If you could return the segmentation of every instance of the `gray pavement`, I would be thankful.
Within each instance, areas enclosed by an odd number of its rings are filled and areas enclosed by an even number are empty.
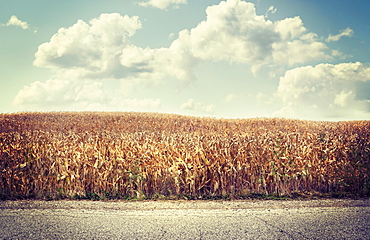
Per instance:
[[[345,201],[334,202],[310,201],[305,202],[299,201],[268,201],[250,202],[246,201],[226,202],[137,202],[133,203],[69,201],[55,202],[0,202],[0,239],[7,239],[370,239],[370,206],[368,200],[360,202],[352,200],[351,204]]]

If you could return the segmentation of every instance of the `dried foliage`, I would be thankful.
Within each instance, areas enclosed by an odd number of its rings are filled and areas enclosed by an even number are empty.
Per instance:
[[[0,194],[2,198],[50,198],[73,197],[102,198],[149,198],[168,197],[205,198],[237,198],[246,197],[252,194],[264,194],[280,196],[301,193],[327,193],[348,192],[358,195],[370,195],[370,121],[324,122],[278,119],[246,119],[234,120],[190,117],[167,114],[143,113],[124,113],[80,112],[78,113],[34,113],[0,114]]]

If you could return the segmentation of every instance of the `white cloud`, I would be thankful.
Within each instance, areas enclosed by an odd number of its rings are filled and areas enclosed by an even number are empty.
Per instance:
[[[74,91],[73,87],[68,80],[62,81],[51,79],[45,82],[41,82],[37,81],[32,83],[28,86],[25,86],[19,91],[14,100],[14,105],[58,105],[62,103],[68,103],[72,100],[70,94],[67,94]]]
[[[320,42],[316,42],[308,43],[304,41],[300,40],[294,40],[287,42],[281,42],[274,44],[274,49],[277,50],[272,53],[273,64],[278,65],[282,65],[293,66],[319,60],[330,60],[332,57],[325,52],[328,49],[326,45]]]
[[[32,27],[25,21],[23,21],[19,20],[17,16],[13,15],[12,15],[6,24],[1,24],[0,22],[0,27],[3,26],[14,26],[19,27],[25,30],[29,29],[33,29],[33,32],[36,33],[38,32],[37,28],[33,27]]]
[[[331,33],[326,40],[326,42],[337,41],[339,41],[342,37],[346,36],[348,37],[352,37],[354,33],[354,32],[351,28],[347,27],[346,29],[341,30],[339,34],[335,35],[331,35]]]
[[[265,21],[264,16],[256,16],[254,4],[237,0],[230,0],[226,2],[222,2],[218,5],[207,7],[207,20],[200,23],[197,27],[190,30],[185,30],[179,33],[179,38],[173,43],[183,45],[189,48],[194,57],[204,60],[213,60],[217,61],[224,60],[232,62],[252,63],[264,60],[272,51],[272,43],[279,40],[280,36],[274,30],[272,21]]]
[[[27,29],[29,28],[29,24],[26,22],[19,20],[17,16],[13,15],[13,17],[12,15],[6,24],[3,24],[3,26],[17,26],[22,28],[23,29]]]
[[[139,5],[145,7],[149,7],[149,6],[161,9],[166,9],[171,5],[175,6],[174,7],[174,8],[178,8],[180,4],[187,4],[187,0],[149,0],[146,2],[139,2]]]
[[[243,95],[235,94],[228,94],[224,99],[225,102],[231,102],[239,100],[243,100],[244,98],[244,96]]]
[[[90,103],[93,102],[98,102],[100,103],[105,102],[109,99],[108,94],[109,93],[105,92],[102,86],[102,82],[93,82],[90,84],[85,84],[81,86],[75,97],[75,101],[85,101]]]
[[[286,41],[290,39],[296,39],[302,36],[302,34],[306,32],[307,30],[303,25],[301,18],[297,16],[293,18],[286,18],[286,19],[275,22],[275,27],[276,31],[280,33],[282,39]]]
[[[366,116],[370,117],[370,94],[362,87],[365,85],[369,87],[370,83],[370,67],[365,66],[361,63],[343,63],[335,65],[329,64],[319,64],[314,67],[310,66],[295,68],[286,72],[284,76],[280,78],[280,82],[276,96],[282,100],[286,106],[283,111],[292,111],[299,115],[306,113],[309,114],[321,115],[327,117],[339,117],[354,114]]]
[[[142,27],[141,23],[137,17],[122,16],[117,13],[103,14],[87,23],[81,20],[69,28],[62,28],[51,38],[49,42],[40,45],[35,55],[34,65],[41,67],[46,67],[51,68],[58,72],[58,75],[72,74],[77,78],[87,78],[104,79],[108,78],[123,79],[144,79],[148,81],[158,82],[167,77],[172,77],[187,81],[191,81],[194,77],[191,69],[195,62],[192,57],[188,55],[183,51],[175,46],[171,49],[167,48],[152,49],[148,48],[141,48],[132,44],[129,39],[138,30]]]
[[[319,42],[316,34],[307,31],[300,17],[288,18],[275,22],[268,20],[262,15],[257,15],[254,4],[240,0],[228,0],[207,8],[207,19],[199,23],[195,28],[181,31],[172,43],[169,48],[144,48],[134,45],[129,39],[143,27],[138,17],[122,16],[118,13],[102,14],[88,22],[80,20],[70,27],[61,29],[47,42],[39,46],[35,56],[34,66],[51,68],[54,74],[53,78],[59,80],[49,80],[45,82],[36,82],[23,88],[16,97],[15,103],[19,105],[29,103],[42,105],[44,101],[57,105],[62,101],[67,104],[87,102],[103,106],[112,106],[112,101],[124,106],[131,102],[119,96],[118,93],[126,92],[139,86],[153,86],[170,80],[177,79],[187,83],[196,79],[193,70],[199,61],[225,61],[250,65],[252,71],[263,67],[278,68],[285,65],[293,66],[314,61],[328,60],[334,57],[327,52],[339,56],[340,52],[333,52],[324,43]],[[207,105],[190,99],[180,107],[190,110],[209,113],[214,111],[215,105]],[[335,95],[332,99],[332,106],[343,106],[352,96],[349,89],[340,94],[335,102]],[[103,89],[104,82],[111,80],[119,82],[125,89],[121,89],[114,93],[108,93]],[[162,3],[175,4],[181,4],[177,1],[157,1]],[[152,104],[146,104],[152,107],[158,105],[158,100],[153,100]],[[234,100],[239,97],[230,95],[226,100]],[[276,11],[271,7],[270,12]],[[140,104],[145,105],[145,101]],[[146,4],[155,2],[151,1]]]
[[[136,31],[142,27],[138,17],[134,17],[122,16],[116,13],[112,14],[103,14],[98,18],[91,20],[89,24],[81,20],[69,28],[62,28],[51,38],[49,42],[40,45],[35,55],[34,65],[41,67],[46,67],[58,69],[72,69],[79,72],[81,76],[92,76],[96,77],[110,75],[110,77],[123,77],[130,69],[123,69],[118,64],[121,50],[131,45],[128,38],[135,34]]]
[[[188,82],[195,79],[193,69],[200,60],[226,61],[249,64],[254,72],[262,66],[287,65],[292,66],[299,63],[303,63],[332,58],[326,52],[327,46],[323,43],[317,41],[317,34],[307,32],[300,17],[290,18],[275,22],[270,21],[256,14],[255,6],[251,3],[238,0],[230,0],[207,8],[207,19],[191,30],[183,30],[169,48],[149,49],[136,46],[130,42],[130,37],[143,27],[138,17],[121,16],[117,13],[103,14],[87,23],[81,20],[69,28],[62,28],[46,43],[40,45],[36,54],[34,62],[35,66],[53,68],[59,74],[74,75],[78,78],[86,78],[103,79],[107,78],[126,79],[143,79],[157,83],[166,78],[176,78]]]
[[[277,10],[277,8],[275,6],[271,5],[267,11],[266,10],[265,17],[268,17],[269,12],[270,13],[274,14]]]
[[[168,37],[169,40],[174,39],[175,35],[174,33],[170,33]]]
[[[280,34],[282,38],[282,41],[276,42],[273,45],[272,62],[277,65],[284,65],[293,66],[297,64],[301,64],[313,61],[326,60],[333,58],[327,53],[329,49],[324,43],[317,41],[317,35],[314,33],[306,33],[307,31],[303,24],[302,20],[298,16],[293,18],[287,18],[283,20],[275,22],[275,28]]]
[[[55,79],[50,79],[45,82],[36,81],[28,86],[23,87],[16,96],[14,100],[15,105],[35,106],[39,105],[50,106],[66,106],[84,102],[91,104],[92,103],[107,103],[110,98],[109,94],[102,88],[102,82],[84,81],[79,82],[75,81]]]
[[[145,68],[149,66],[154,60],[154,51],[148,48],[144,49],[133,45],[123,49],[120,56],[119,55],[121,65],[128,68],[134,68],[139,71],[140,70],[145,70]]]
[[[187,102],[186,102],[181,105],[181,109],[188,110],[196,112],[204,113],[208,113],[209,114],[214,112],[215,108],[216,107],[212,104],[207,105],[201,102],[197,102],[193,99],[188,99]]]
[[[54,79],[43,82],[37,81],[21,89],[15,98],[14,104],[19,106],[28,104],[33,105],[77,106],[81,107],[87,104],[91,106],[103,106],[119,108],[132,105],[137,107],[146,106],[150,108],[158,106],[158,100],[130,100],[122,98],[120,94],[124,93],[129,95],[130,89],[135,89],[154,86],[166,79],[174,78],[185,81],[192,81],[195,77],[191,69],[197,61],[186,50],[179,47],[151,49],[147,48],[141,48],[132,44],[129,40],[142,25],[137,17],[122,16],[116,13],[103,14],[87,23],[81,20],[69,28],[62,28],[46,43],[40,45],[35,55],[34,66],[52,68],[54,75]],[[102,85],[108,81],[116,81],[118,85],[127,88],[108,93],[104,91]]]
[[[355,103],[355,95],[352,90],[349,91],[342,91],[338,94],[336,95],[334,100],[334,104],[339,106],[341,107],[345,107],[350,105],[348,104]]]
[[[39,81],[32,83],[28,86],[23,87],[16,96],[13,103],[15,106],[23,110],[26,110],[30,107],[36,110],[108,110],[120,110],[125,111],[144,110],[148,111],[156,109],[160,107],[161,103],[160,99],[151,99],[123,98],[121,95],[106,91],[103,86],[102,82],[90,81],[74,81],[50,79],[45,82],[39,82]]]
[[[308,32],[304,26],[302,21],[299,17],[289,18],[279,21],[274,22],[265,19],[264,15],[257,15],[255,7],[253,3],[237,0],[229,0],[207,8],[207,20],[203,21],[196,27],[190,30],[184,30],[179,33],[178,39],[174,41],[172,45],[183,46],[184,50],[186,47],[194,57],[202,60],[225,61],[248,64],[252,67],[252,71],[258,69],[262,66],[287,65],[291,66],[312,61],[318,61],[331,59],[330,52],[327,46],[323,43],[318,41],[316,34]]]

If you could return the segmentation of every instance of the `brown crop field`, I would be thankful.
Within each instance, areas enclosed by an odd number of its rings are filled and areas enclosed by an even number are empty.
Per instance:
[[[76,198],[105,199],[118,198],[151,199],[166,198],[199,199],[226,198],[235,199],[261,195],[280,196],[293,196],[301,194],[349,194],[357,196],[370,196],[370,121],[326,122],[268,118],[244,119],[228,119],[200,118],[168,114],[142,113],[69,112],[65,113],[30,113],[0,114],[0,199],[32,198],[45,199]]]

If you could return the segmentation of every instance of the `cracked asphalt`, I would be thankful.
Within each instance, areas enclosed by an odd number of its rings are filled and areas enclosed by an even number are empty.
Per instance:
[[[331,200],[287,201],[151,201],[135,202],[113,201],[6,201],[0,202],[0,239],[7,239],[370,239],[370,199],[361,200]]]

